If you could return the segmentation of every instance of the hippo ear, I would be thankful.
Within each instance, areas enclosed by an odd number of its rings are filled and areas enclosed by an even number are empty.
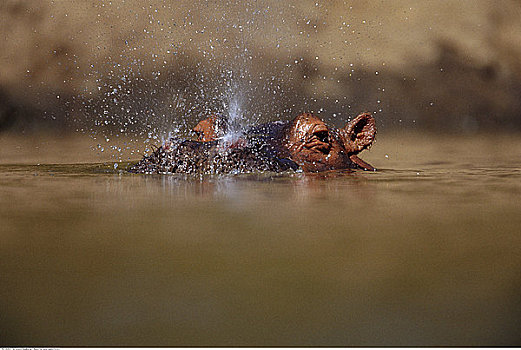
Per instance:
[[[356,154],[369,147],[374,142],[376,134],[376,125],[375,120],[370,113],[362,113],[350,122],[342,129],[340,130],[345,146],[349,153],[353,153]]]

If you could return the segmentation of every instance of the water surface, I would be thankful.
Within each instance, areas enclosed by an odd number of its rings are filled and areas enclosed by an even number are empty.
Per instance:
[[[516,135],[459,137],[397,134],[381,136],[373,149],[363,158],[380,169],[377,173],[271,174],[196,177],[135,175],[124,173],[125,163],[116,163],[109,155],[93,152],[84,138],[29,138],[6,137],[0,140],[0,340],[1,345],[40,346],[95,345],[144,346],[169,345],[521,345],[521,142]]]

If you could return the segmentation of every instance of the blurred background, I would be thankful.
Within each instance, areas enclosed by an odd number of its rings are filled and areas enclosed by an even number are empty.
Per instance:
[[[2,0],[0,9],[0,131],[36,132],[53,130],[160,138],[173,132],[180,132],[211,113],[225,113],[234,105],[240,109],[242,117],[249,122],[291,118],[303,111],[312,111],[333,124],[341,125],[363,110],[375,113],[381,130],[391,129],[465,133],[509,131],[520,131],[521,125],[521,2],[512,0],[492,1],[363,1],[146,1],[59,1]]]

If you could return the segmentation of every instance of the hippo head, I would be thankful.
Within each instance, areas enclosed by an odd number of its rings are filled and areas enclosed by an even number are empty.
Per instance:
[[[281,158],[290,158],[306,172],[316,172],[335,169],[360,168],[367,170],[375,170],[372,166],[360,159],[357,154],[366,149],[374,142],[376,132],[375,119],[368,113],[363,113],[350,122],[343,129],[330,128],[319,118],[309,113],[305,113],[300,115],[287,124],[269,123],[261,126],[261,134],[270,130],[276,132],[269,132],[270,136],[267,142],[275,149]],[[198,137],[197,141],[204,142],[219,140],[225,133],[227,126],[226,119],[218,116],[212,116],[199,122],[193,130],[197,133]],[[228,146],[231,148],[244,146],[246,141]],[[249,131],[255,133],[256,128]]]
[[[214,115],[210,117],[201,121],[192,129],[197,135],[197,141],[203,142],[207,142],[216,140],[220,138],[225,134],[226,130],[226,122],[224,118]]]
[[[294,161],[300,165],[305,172],[313,172],[354,167],[358,166],[369,171],[375,169],[357,157],[358,153],[367,148],[373,143],[376,132],[374,118],[368,113],[361,114],[342,129],[329,128],[320,118],[308,113],[300,115],[292,121],[286,132],[285,145]]]

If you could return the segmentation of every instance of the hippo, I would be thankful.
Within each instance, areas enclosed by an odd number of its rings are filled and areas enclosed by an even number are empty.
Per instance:
[[[333,170],[356,169],[375,171],[376,169],[358,157],[359,153],[371,146],[375,140],[376,130],[375,120],[370,113],[362,113],[340,129],[328,126],[318,117],[310,113],[302,113],[292,120],[271,122],[251,127],[239,138],[232,142],[227,141],[225,137],[229,124],[226,118],[215,115],[201,121],[192,129],[197,135],[196,140],[183,140],[172,138],[163,145],[131,167],[129,171],[135,173],[175,173],[198,174],[232,174],[271,171],[269,172],[302,171],[307,173]]]

